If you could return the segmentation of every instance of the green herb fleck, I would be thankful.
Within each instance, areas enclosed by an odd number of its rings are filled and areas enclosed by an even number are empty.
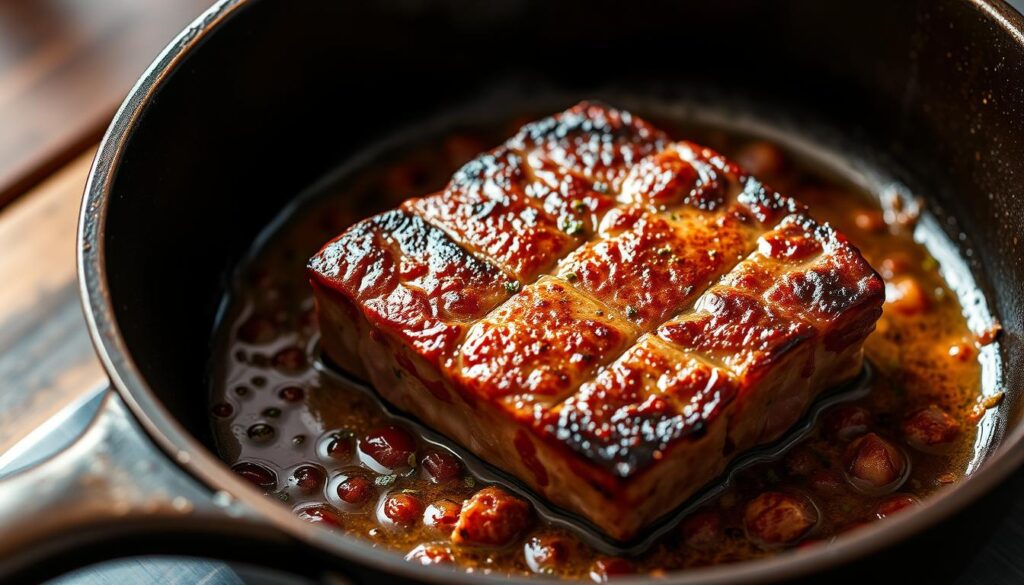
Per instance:
[[[664,246],[658,250],[658,255],[664,257],[670,255],[672,251],[670,246]]]
[[[410,454],[407,459],[407,464],[411,467],[415,467],[417,463],[417,461],[415,453],[410,453]]]
[[[577,273],[573,272],[568,272],[563,275],[563,278],[569,282],[575,282],[579,279]]]
[[[579,220],[568,218],[563,218],[562,222],[562,229],[567,235],[573,236],[581,234],[584,229],[584,223]]]
[[[509,294],[513,294],[519,290],[520,283],[516,281],[509,281],[504,284],[505,289]]]
[[[472,488],[475,486],[476,482],[475,478],[470,475],[466,475],[468,476],[465,476],[463,481],[464,485],[468,488]]]
[[[379,487],[386,487],[391,485],[395,483],[397,476],[395,475],[381,475],[376,477],[374,481],[375,485]]]
[[[572,202],[571,207],[575,213],[582,213],[590,209],[589,205],[583,200],[576,200]]]
[[[631,319],[637,316],[638,310],[631,305],[625,308],[625,313],[626,317]]]
[[[593,186],[594,191],[601,194],[609,194],[609,189],[608,185],[602,182],[596,182]]]
[[[925,271],[931,271],[937,269],[939,265],[937,260],[933,257],[929,255],[925,257],[921,264],[921,268]]]

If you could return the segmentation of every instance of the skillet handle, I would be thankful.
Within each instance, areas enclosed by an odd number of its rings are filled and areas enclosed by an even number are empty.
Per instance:
[[[116,392],[108,391],[98,414],[82,435],[58,454],[0,481],[0,582],[41,580],[98,560],[131,554],[160,553],[208,556],[212,550],[219,556],[249,558],[260,549],[282,545],[287,539],[226,494],[214,494],[177,466],[151,442]]]

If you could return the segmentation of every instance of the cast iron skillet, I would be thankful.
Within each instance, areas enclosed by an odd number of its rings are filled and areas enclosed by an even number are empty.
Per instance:
[[[904,515],[849,534],[830,545],[764,560],[674,574],[679,583],[740,583],[791,578],[835,567],[897,543],[951,515],[1000,481],[1024,459],[1024,349],[1019,338],[1024,322],[1024,214],[1020,189],[1024,143],[1024,21],[1002,2],[981,0],[855,1],[784,0],[723,2],[551,0],[469,1],[222,0],[175,40],[141,79],[114,119],[94,163],[81,214],[79,265],[83,303],[97,349],[114,389],[87,435],[59,456],[0,484],[0,578],[35,579],[89,560],[138,552],[170,552],[259,561],[322,576],[326,570],[361,580],[389,576],[448,582],[483,582],[490,578],[410,565],[398,557],[306,524],[232,474],[212,451],[207,412],[209,341],[228,273],[262,227],[298,193],[371,141],[458,103],[479,100],[505,85],[527,94],[536,86],[583,98],[610,86],[664,95],[672,88],[706,86],[819,118],[891,158],[891,170],[923,195],[961,249],[1005,331],[999,350],[1006,398],[997,410],[996,449],[970,478]]]

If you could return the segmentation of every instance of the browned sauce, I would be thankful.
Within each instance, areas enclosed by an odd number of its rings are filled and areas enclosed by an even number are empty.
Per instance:
[[[828,409],[807,438],[780,460],[741,471],[729,488],[636,558],[614,559],[592,549],[570,531],[538,520],[512,544],[499,548],[456,547],[449,536],[463,502],[486,485],[468,472],[455,455],[414,435],[387,416],[375,399],[312,367],[318,333],[311,298],[302,267],[319,246],[356,220],[442,186],[457,167],[508,133],[500,130],[495,134],[464,132],[372,166],[336,186],[278,229],[255,257],[241,268],[218,345],[211,410],[222,456],[242,474],[303,517],[394,550],[418,563],[455,562],[466,570],[524,574],[538,572],[599,579],[622,572],[658,573],[683,568],[750,559],[817,542],[891,515],[964,477],[977,433],[978,420],[995,399],[979,402],[981,382],[979,347],[989,340],[971,333],[955,295],[940,274],[938,264],[912,236],[915,210],[896,204],[883,209],[869,195],[802,164],[776,146],[717,131],[674,133],[701,141],[731,156],[770,185],[809,204],[816,218],[829,221],[852,240],[888,283],[885,311],[865,349],[876,370],[868,397]],[[398,463],[401,473],[377,473],[382,457]]]

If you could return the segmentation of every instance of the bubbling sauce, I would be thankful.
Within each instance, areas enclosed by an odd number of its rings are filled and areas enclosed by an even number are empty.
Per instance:
[[[982,399],[979,348],[992,341],[993,331],[971,333],[956,296],[940,274],[938,262],[911,236],[918,211],[901,199],[882,200],[801,161],[774,144],[719,130],[676,126],[673,136],[685,136],[724,152],[771,186],[808,204],[817,219],[830,222],[854,242],[887,283],[884,313],[864,349],[875,370],[867,396],[826,409],[806,438],[779,459],[741,470],[727,487],[641,553],[627,558],[611,556],[592,546],[575,531],[536,516],[501,546],[479,547],[454,545],[451,534],[464,503],[488,485],[440,441],[427,440],[388,414],[375,397],[314,366],[318,334],[312,297],[304,273],[305,262],[322,244],[359,219],[442,187],[457,167],[515,130],[458,132],[391,156],[346,177],[276,227],[238,271],[216,346],[210,411],[222,457],[241,475],[307,520],[395,551],[416,564],[453,563],[467,571],[601,579],[628,573],[658,574],[674,570],[750,559],[829,540],[866,523],[887,519],[965,476],[981,415],[998,401],[998,395]]]

